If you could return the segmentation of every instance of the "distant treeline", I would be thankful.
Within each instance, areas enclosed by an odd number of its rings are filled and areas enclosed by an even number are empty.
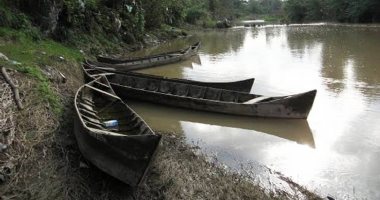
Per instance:
[[[227,19],[232,20],[240,18],[252,19],[257,18],[262,18],[273,21],[294,22],[323,21],[356,22],[380,22],[380,0],[0,0],[0,26],[6,26],[18,29],[20,28],[29,29],[31,25],[38,28],[43,32],[58,40],[66,40],[71,38],[78,39],[79,33],[89,33],[93,36],[106,35],[103,39],[110,38],[117,38],[133,44],[136,40],[141,40],[147,29],[150,30],[169,26],[179,26],[185,23],[199,25],[205,27],[215,27],[218,21]]]
[[[285,0],[284,3],[284,9],[286,17],[291,21],[301,22],[304,21],[332,21],[361,23],[380,22],[380,0]]]
[[[262,17],[275,16],[283,21],[292,22],[328,21],[344,22],[363,23],[380,22],[380,0],[283,0],[224,0],[163,0],[173,2],[167,5],[178,5],[172,9],[183,14],[178,13],[172,18],[192,23],[199,21],[215,20],[219,20],[224,18],[231,19],[242,17]]]

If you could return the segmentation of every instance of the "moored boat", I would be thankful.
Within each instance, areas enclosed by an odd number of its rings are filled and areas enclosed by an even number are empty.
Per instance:
[[[98,62],[94,61],[88,61],[89,63],[94,64],[98,66],[112,68],[119,71],[128,71],[141,69],[158,66],[179,62],[187,59],[197,54],[198,50],[200,46],[200,42],[198,42],[185,49],[179,51],[160,54],[156,55],[137,58],[121,59],[117,59],[102,57],[103,58],[98,57],[98,61]]]
[[[99,62],[113,64],[119,64],[124,63],[141,60],[159,57],[172,54],[181,54],[185,53],[188,49],[192,49],[193,53],[196,53],[200,46],[200,42],[198,42],[186,48],[174,51],[166,52],[158,54],[151,55],[138,57],[120,57],[120,58],[108,56],[98,55],[97,57],[97,61]]]
[[[85,63],[82,66],[86,81],[88,82],[92,80],[99,75],[105,75],[111,80],[116,83],[123,84],[123,76],[130,76],[150,79],[153,80],[157,80],[161,81],[162,80],[171,82],[191,84],[192,85],[204,86],[208,87],[217,88],[236,91],[248,93],[251,91],[253,84],[255,79],[253,78],[236,81],[228,82],[206,82],[198,81],[183,79],[171,78],[135,72],[129,72],[125,73],[121,72],[115,72],[114,70],[107,68],[98,67]]]
[[[84,157],[101,170],[131,186],[135,187],[141,184],[147,171],[161,139],[160,135],[154,133],[141,117],[125,104],[113,91],[109,84],[108,80],[104,76],[96,79],[91,82],[86,84],[79,88],[76,94],[74,103],[76,111],[75,126],[74,130],[79,148]]]
[[[175,83],[163,80],[154,80],[138,77],[123,77],[123,81],[119,81],[110,80],[111,85],[117,95],[123,99],[135,99],[179,107],[198,110],[238,115],[260,117],[265,117],[299,119],[303,119],[307,118],[313,104],[316,94],[316,90],[312,90],[307,92],[293,95],[275,97],[250,94],[234,91],[182,83]]]

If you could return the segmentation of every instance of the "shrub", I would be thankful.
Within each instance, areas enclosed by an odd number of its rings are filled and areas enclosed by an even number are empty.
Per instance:
[[[198,7],[193,7],[187,10],[185,20],[187,23],[194,24],[202,18],[206,17],[207,16],[207,12],[203,9]]]

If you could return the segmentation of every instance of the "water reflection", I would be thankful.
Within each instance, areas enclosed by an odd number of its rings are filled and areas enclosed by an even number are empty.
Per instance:
[[[252,130],[283,138],[288,140],[307,145],[313,148],[315,147],[314,139],[307,121],[305,120],[294,120],[272,119],[265,119],[245,117],[217,114],[198,111],[188,111],[183,109],[164,106],[157,106],[153,104],[133,101],[129,101],[129,103],[136,111],[144,116],[146,121],[156,130],[162,130],[178,132],[183,132],[183,127],[180,123],[187,122],[191,122],[195,124],[215,125],[219,127],[228,127],[240,129]],[[206,134],[212,131],[206,129]],[[161,114],[165,112],[165,116]],[[170,128],[167,128],[169,124]],[[223,129],[219,130],[223,132]]]
[[[234,80],[252,77],[256,78],[252,92],[267,95],[280,95],[301,92],[316,88],[318,93],[308,119],[309,124],[228,117],[222,115],[198,113],[194,111],[158,109],[145,105],[136,108],[145,118],[150,119],[152,124],[159,124],[160,129],[175,130],[180,129],[190,141],[199,141],[203,151],[215,154],[220,161],[233,168],[238,168],[241,163],[256,162],[289,176],[305,186],[322,194],[329,194],[344,199],[380,199],[380,175],[379,171],[380,155],[380,89],[380,55],[380,27],[322,25],[281,27],[247,28],[228,30],[222,32],[212,31],[197,33],[197,38],[203,41],[200,56],[201,64],[192,64],[192,68],[179,66],[175,71],[171,66],[145,70],[141,72],[208,81]],[[169,124],[162,120],[168,120]]]
[[[377,57],[379,48],[375,44],[379,42],[380,29],[364,27],[360,28],[356,27],[324,26],[315,26],[313,27],[299,27],[287,30],[287,38],[288,44],[291,50],[301,55],[305,55],[307,49],[314,49],[316,45],[322,44],[322,62],[321,75],[326,79],[325,83],[330,91],[338,93],[342,91],[346,85],[344,82],[349,74],[347,72],[347,66],[353,66],[351,73],[355,76],[352,83],[358,88],[364,88],[359,91],[374,93],[376,88],[370,86],[370,85],[375,86],[380,84],[377,72],[380,68],[377,59],[372,59]],[[358,70],[355,68],[361,68]]]
[[[201,52],[207,52],[207,55],[213,56],[211,57],[214,58],[216,57],[219,58],[225,54],[228,54],[232,52],[236,53],[243,44],[244,39],[246,35],[246,31],[242,30],[236,30],[238,29],[234,30],[221,30],[217,32],[213,31],[207,31],[203,33],[201,37],[197,37],[197,35],[195,38],[201,41],[202,45]]]
[[[191,58],[181,62],[169,64],[167,65],[156,67],[151,68],[143,70],[144,73],[146,73],[158,75],[175,78],[176,77],[178,77],[178,74],[182,74],[184,71],[188,70],[192,70],[194,64],[201,64],[201,61],[199,55],[191,57]],[[191,79],[193,78],[188,78]]]

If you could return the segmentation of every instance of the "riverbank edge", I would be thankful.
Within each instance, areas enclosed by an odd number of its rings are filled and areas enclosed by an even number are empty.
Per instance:
[[[127,196],[132,198],[137,196],[141,199],[174,199],[198,196],[204,198],[210,198],[218,197],[269,199],[293,199],[294,195],[288,194],[277,195],[263,193],[263,189],[243,177],[225,170],[216,163],[209,162],[205,156],[194,153],[195,148],[185,144],[182,138],[173,136],[173,134],[164,134],[164,139],[158,157],[154,163],[145,183],[141,190],[132,192],[124,185],[98,170],[85,161],[78,150],[72,131],[74,110],[72,102],[75,92],[83,83],[83,79],[80,63],[85,57],[89,57],[85,51],[53,41],[47,38],[36,39],[31,35],[22,31],[5,28],[0,28],[0,52],[6,57],[0,58],[0,65],[7,67],[12,77],[16,81],[20,91],[21,100],[26,107],[19,112],[14,104],[12,108],[15,122],[15,136],[10,146],[1,153],[1,176],[0,195],[2,199],[123,199]],[[151,34],[157,34],[155,42],[148,44],[153,45],[173,38],[155,33]],[[311,199],[319,199],[313,193],[306,191]],[[183,36],[182,31],[178,31],[178,36]],[[60,74],[64,74],[64,81]]]

